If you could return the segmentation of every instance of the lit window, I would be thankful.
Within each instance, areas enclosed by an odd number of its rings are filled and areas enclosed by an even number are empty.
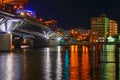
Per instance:
[[[95,32],[92,33],[95,34]]]

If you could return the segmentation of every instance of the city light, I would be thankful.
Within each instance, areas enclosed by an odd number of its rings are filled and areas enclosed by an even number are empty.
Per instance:
[[[35,17],[36,16],[34,11],[30,10],[18,10],[20,9],[16,10],[16,13],[20,14],[22,16],[26,16],[24,15],[31,16]]]
[[[20,13],[21,16],[25,16],[25,13],[23,12]]]
[[[108,42],[114,42],[116,40],[110,36],[109,38],[108,36]]]
[[[30,10],[26,10],[26,14],[29,16],[31,16],[35,17],[36,16],[34,11]]]
[[[104,14],[100,15],[100,17],[91,18],[90,22],[91,26],[88,23],[83,26],[85,18],[89,15],[88,14],[87,12],[86,15],[82,16],[82,14],[78,15],[80,18],[84,18],[78,23],[77,15],[70,16],[69,15],[73,12],[75,13],[75,11],[71,10],[71,12],[67,15],[67,17],[54,14],[49,10],[53,9],[54,10],[56,9],[50,8],[52,9],[45,9],[47,8],[51,5],[46,6],[44,5],[46,8],[44,8],[39,4],[39,8],[37,8],[41,11],[37,14],[39,18],[37,18],[36,13],[36,12],[28,8],[27,10],[25,2],[29,0],[0,0],[0,80],[19,80],[23,79],[27,80],[31,79],[32,80],[45,80],[43,79],[50,80],[86,80],[107,80],[105,79],[112,80],[120,80],[120,37],[118,33],[118,25],[116,21],[110,19]],[[58,20],[56,18],[60,19],[58,18],[62,16],[61,20],[65,22],[58,24]],[[88,8],[92,10],[86,10],[85,12],[95,10],[91,8]],[[77,25],[77,26],[71,23],[72,21],[78,24]],[[65,27],[62,25],[66,23],[68,24]],[[31,4],[35,6],[38,4],[31,3]],[[71,18],[67,19],[63,20],[69,16],[70,17]],[[81,11],[81,8],[80,10],[76,9],[77,11]],[[61,12],[63,11],[57,11],[57,13]],[[56,5],[53,7],[58,8]],[[76,20],[70,20],[70,19],[74,19],[72,17]],[[62,9],[63,7],[65,5],[62,5]],[[45,2],[47,1],[43,1],[41,2]],[[69,10],[65,11],[69,12]],[[49,1],[52,3],[54,2]],[[84,11],[83,8],[82,11]],[[50,18],[55,18],[53,19]],[[86,8],[87,9],[87,5]]]
[[[9,30],[7,33],[11,34],[11,32]]]
[[[60,41],[61,39],[61,37],[58,37],[57,40]]]

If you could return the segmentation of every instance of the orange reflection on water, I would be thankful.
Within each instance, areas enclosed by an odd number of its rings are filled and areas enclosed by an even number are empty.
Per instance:
[[[82,50],[81,63],[81,80],[90,80],[90,65],[89,58],[88,47],[86,46],[82,46]]]
[[[70,46],[70,80],[79,80],[79,66],[78,53],[78,46],[77,45],[74,45]]]

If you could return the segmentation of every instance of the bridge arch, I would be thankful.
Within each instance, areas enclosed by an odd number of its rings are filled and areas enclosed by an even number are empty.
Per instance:
[[[53,31],[48,31],[46,34],[46,38],[49,39],[57,39],[61,37],[61,36],[58,35],[57,32]]]

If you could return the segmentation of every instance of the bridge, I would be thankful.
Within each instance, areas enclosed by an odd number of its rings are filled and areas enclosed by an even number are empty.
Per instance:
[[[18,49],[18,45],[20,47],[22,41],[26,40],[30,39],[28,40],[33,43],[30,43],[34,45],[33,47],[49,46],[50,40],[52,40],[56,41],[61,38],[61,35],[56,31],[42,23],[39,19],[34,16],[36,15],[32,15],[32,14],[29,10],[25,10],[23,9],[17,10],[13,8],[12,8],[8,5],[9,6],[4,5],[0,5],[0,34],[10,34],[8,33],[12,34],[12,42]],[[58,41],[57,43],[59,43]]]

